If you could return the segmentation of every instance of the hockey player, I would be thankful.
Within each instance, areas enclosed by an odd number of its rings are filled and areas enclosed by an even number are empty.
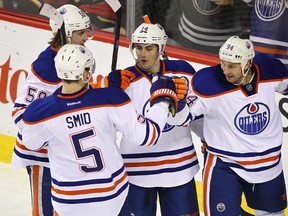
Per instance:
[[[174,118],[171,117],[163,132],[162,136],[158,142],[157,146],[151,148],[135,146],[130,145],[126,140],[122,140],[120,144],[120,150],[126,166],[130,183],[130,187],[128,195],[133,214],[139,216],[156,215],[157,196],[159,196],[161,211],[162,215],[172,216],[179,215],[199,215],[196,189],[194,177],[199,170],[199,166],[189,127],[175,126]],[[167,40],[167,37],[163,28],[158,24],[150,24],[142,23],[135,31],[132,36],[130,47],[132,55],[135,58],[136,64],[121,71],[120,70],[112,71],[108,76],[109,86],[117,86],[122,88],[130,96],[137,111],[145,116],[147,111],[150,109],[149,102],[151,82],[153,76],[184,77],[190,81],[195,72],[194,68],[187,62],[180,60],[162,60]],[[181,116],[186,116],[180,111],[186,103],[184,101],[184,105],[180,103],[178,113],[175,117],[177,119]],[[129,82],[132,77],[131,85]],[[132,72],[134,76],[129,75]]]
[[[204,113],[204,135],[207,143],[203,179],[204,215],[209,216],[240,216],[240,210],[241,196],[244,192],[249,207],[253,208],[258,216],[263,215],[284,216],[284,210],[287,205],[286,191],[281,158],[281,150],[283,134],[280,112],[275,101],[275,92],[287,95],[288,77],[288,71],[280,61],[265,54],[254,54],[253,43],[249,40],[233,36],[228,39],[222,46],[219,53],[221,64],[199,70],[192,79],[192,87],[194,94],[188,95],[187,99],[192,117]]]
[[[62,85],[60,80],[57,76],[54,64],[54,58],[56,55],[58,50],[61,46],[61,41],[59,27],[53,20],[50,20],[50,25],[52,29],[54,36],[49,43],[51,45],[45,49],[32,64],[31,70],[25,82],[22,93],[16,99],[13,113],[12,113],[15,124],[19,127],[24,110],[34,100],[45,97],[51,94]],[[46,149],[42,149],[41,151],[30,151],[23,146],[21,133],[18,132],[17,139],[12,158],[12,168],[20,168],[26,165],[30,180],[33,216],[53,216],[53,210],[51,202],[51,183],[48,159]],[[90,19],[84,12],[73,5],[64,5],[58,9],[63,16],[67,38],[67,42],[73,44],[83,44],[88,40],[91,35]]]
[[[151,148],[157,141],[167,121],[169,110],[176,110],[178,105],[175,86],[173,79],[159,79],[152,84],[150,101],[151,107],[146,117],[137,114],[129,97],[119,88],[112,87],[108,88],[89,89],[87,85],[90,73],[93,73],[95,66],[93,57],[89,50],[82,45],[66,44],[58,52],[55,58],[55,64],[58,77],[63,81],[63,86],[52,95],[35,101],[27,107],[22,119],[23,123],[20,130],[22,134],[23,142],[26,147],[33,150],[48,149],[52,183],[52,201],[55,211],[55,215],[68,216],[77,216],[81,215],[90,216],[126,216],[130,215],[129,205],[125,204],[129,186],[128,179],[124,163],[115,140],[117,129],[123,133],[123,139],[127,145],[138,145],[143,148]]]

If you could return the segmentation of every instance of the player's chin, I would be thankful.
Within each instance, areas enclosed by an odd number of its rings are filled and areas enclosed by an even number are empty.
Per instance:
[[[151,64],[150,66],[146,61],[140,61],[140,63],[139,64],[141,68],[145,70],[149,70],[151,68]]]

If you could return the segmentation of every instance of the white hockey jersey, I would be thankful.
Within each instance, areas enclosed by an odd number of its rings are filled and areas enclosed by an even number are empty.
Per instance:
[[[29,73],[24,85],[22,91],[15,101],[14,108],[12,115],[14,122],[19,128],[20,126],[23,113],[28,105],[36,99],[43,98],[54,93],[56,89],[57,89],[62,85],[61,81],[57,76],[56,70],[54,64],[54,58],[58,52],[50,47],[49,47],[42,52],[36,60],[32,63],[31,68],[31,72]],[[11,168],[20,168],[24,166],[33,165],[39,165],[49,167],[49,162],[46,148],[38,151],[32,151],[28,149],[23,145],[22,138],[22,134],[18,132],[16,138],[16,142],[13,153],[12,157]]]
[[[137,114],[129,97],[120,88],[110,87],[112,88],[92,89],[84,88],[73,94],[56,93],[46,98],[37,100],[27,107],[22,119],[23,123],[20,128],[22,135],[23,142],[27,148],[34,150],[44,148],[48,149],[52,182],[52,202],[54,208],[60,216],[77,216],[81,215],[90,216],[106,216],[118,215],[126,198],[128,187],[128,179],[123,160],[116,143],[116,130],[121,131],[128,145],[139,145],[143,148],[155,145],[166,123],[168,114],[163,107],[156,105],[152,107],[147,115],[148,119]]]
[[[257,54],[253,60],[253,70],[255,70],[255,76],[251,84],[244,86],[237,86],[227,82],[220,65],[202,69],[193,77],[192,84],[195,95],[192,94],[188,96],[190,111],[192,115],[204,114],[204,136],[207,143],[207,151],[217,156],[242,178],[251,183],[259,183],[268,181],[274,178],[280,174],[282,170],[281,157],[281,149],[283,134],[281,118],[280,113],[275,98],[275,91],[287,95],[288,77],[288,72],[284,65],[277,59],[273,59],[267,55],[263,54]]]
[[[125,162],[130,182],[136,185],[144,187],[172,187],[182,185],[192,180],[199,169],[198,161],[195,149],[192,141],[191,132],[189,127],[184,127],[174,126],[167,124],[160,139],[156,145],[152,147],[146,147],[132,146],[124,138],[120,144],[120,148],[122,156]],[[149,110],[150,106],[149,100],[152,75],[144,72],[137,66],[133,66],[126,69],[134,73],[137,76],[126,90],[126,92],[132,100],[137,111],[143,115]],[[165,60],[161,62],[161,67],[158,74],[164,76],[186,76],[190,81],[195,71],[189,63],[179,60]]]

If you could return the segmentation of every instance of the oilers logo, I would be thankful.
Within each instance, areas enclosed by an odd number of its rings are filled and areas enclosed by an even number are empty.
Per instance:
[[[245,45],[247,49],[251,49],[252,45],[251,45],[250,41],[246,41],[245,44]]]
[[[255,5],[255,11],[257,15],[261,20],[266,21],[272,21],[279,18],[284,12],[285,8],[285,0],[272,0],[274,1],[268,0],[256,0]]]
[[[267,105],[263,103],[258,102],[254,102],[256,103],[248,104],[242,108],[236,116],[234,120],[234,123],[237,129],[241,132],[248,135],[255,135],[260,133],[266,128],[269,123],[270,119],[270,111]]]
[[[67,9],[65,8],[61,8],[60,10],[60,14],[63,15],[67,12]]]
[[[146,116],[145,114],[147,113],[150,107],[150,100],[148,99],[144,105],[142,112],[142,115],[145,116]],[[162,132],[167,132],[173,129],[173,128],[176,126],[170,125],[166,123],[166,124]]]

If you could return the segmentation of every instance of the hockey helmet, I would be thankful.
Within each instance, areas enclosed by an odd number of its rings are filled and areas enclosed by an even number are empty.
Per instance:
[[[139,44],[137,43],[144,44],[157,44],[159,48],[159,55],[163,55],[168,38],[163,27],[159,24],[151,24],[143,23],[136,29],[132,35],[130,47],[131,51],[134,49],[134,44]]]
[[[95,69],[95,61],[92,54],[86,47],[82,45],[71,44],[67,44],[62,47],[61,47],[56,56],[54,60],[55,60],[55,65],[57,73],[57,75],[60,79],[71,80],[78,80],[82,79],[84,82],[83,78],[83,74],[85,69],[89,69],[90,73],[93,74]]]
[[[72,37],[72,33],[76,30],[91,29],[90,18],[86,15],[87,14],[77,7],[71,4],[66,4],[57,9],[63,17],[64,19],[65,32],[67,37]],[[49,23],[53,33],[55,34],[61,26],[58,26],[56,22],[50,18]]]
[[[219,53],[219,58],[222,60],[234,63],[240,63],[242,70],[245,66],[246,64],[250,59],[252,63],[252,61],[255,55],[253,44],[250,40],[246,39],[242,39],[237,36],[231,36],[221,47]]]

